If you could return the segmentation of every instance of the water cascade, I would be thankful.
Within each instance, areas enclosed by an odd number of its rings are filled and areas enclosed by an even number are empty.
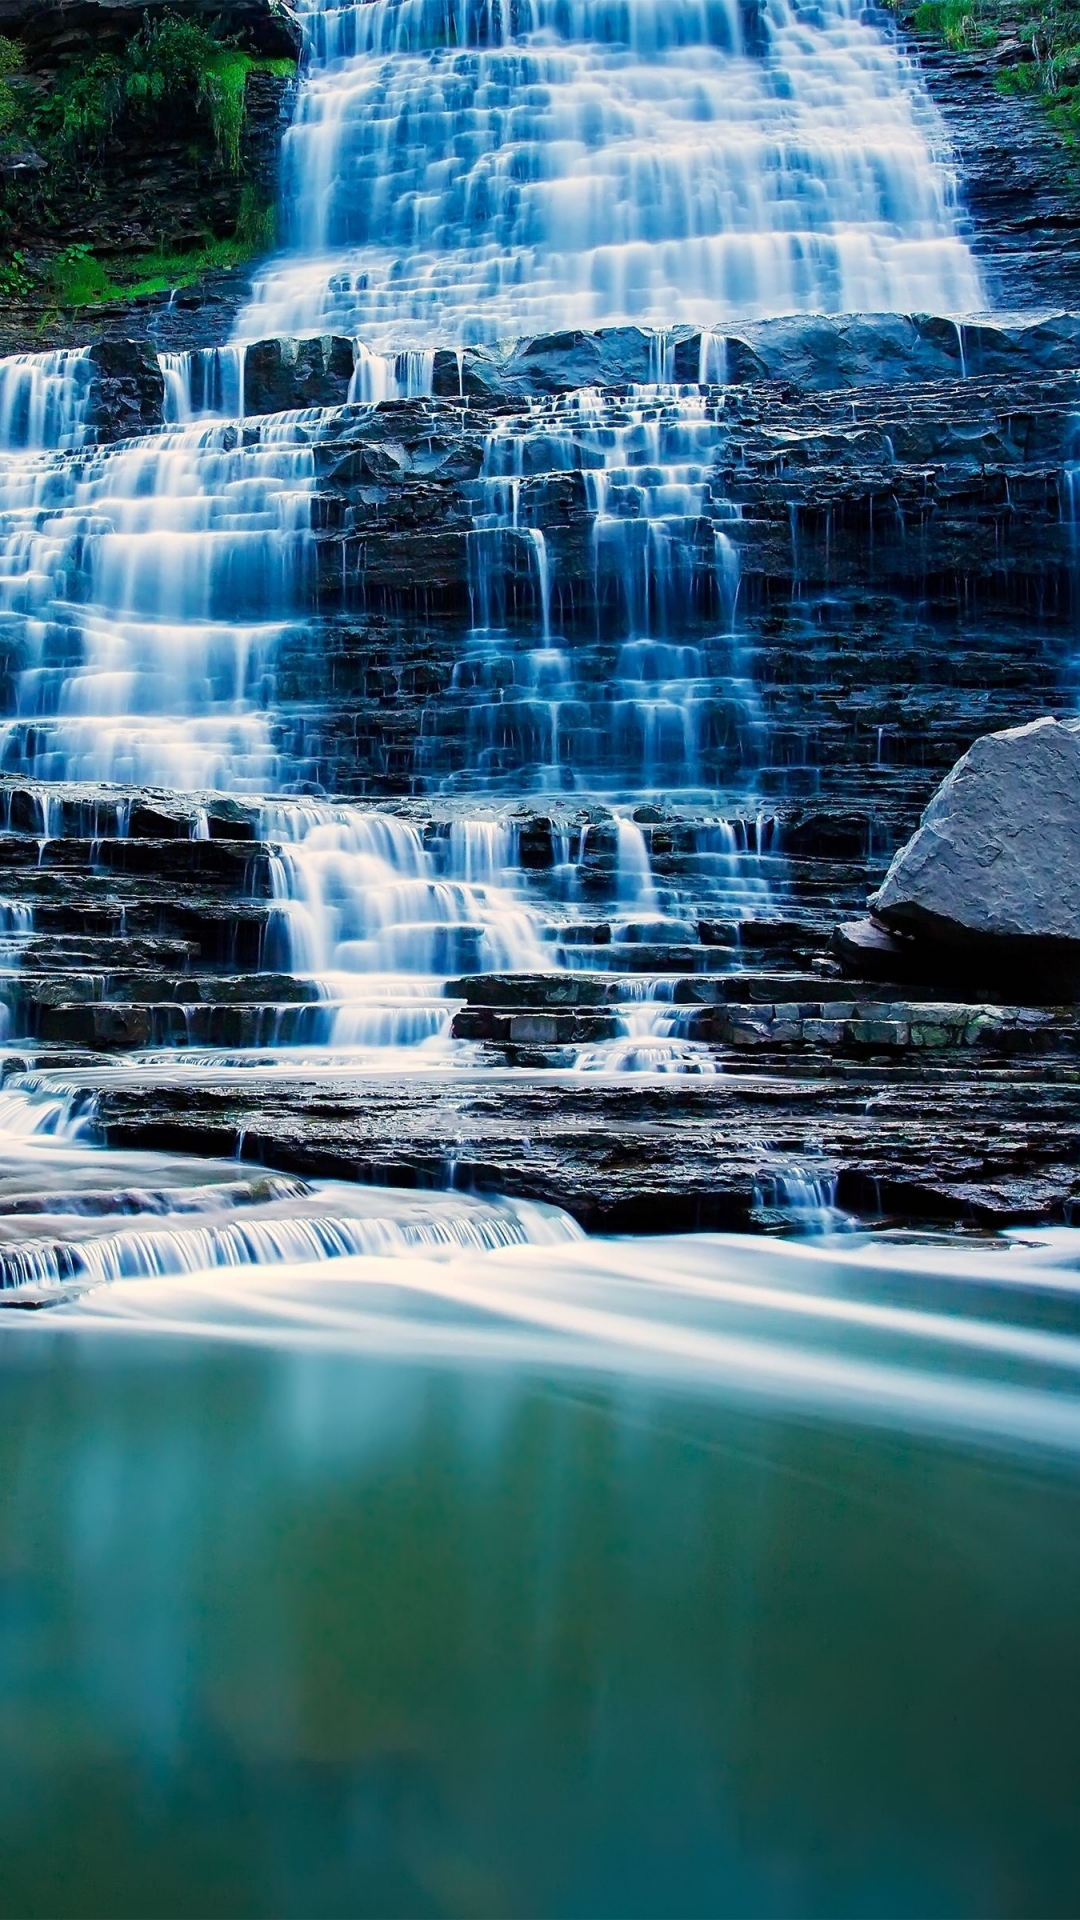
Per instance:
[[[735,621],[739,587],[738,510],[724,498],[716,479],[723,401],[715,391],[658,384],[623,397],[586,389],[562,401],[534,404],[486,436],[482,473],[474,484],[469,559],[472,626],[444,714],[435,711],[418,744],[417,772],[437,777],[443,764],[443,734],[462,704],[468,711],[469,763],[462,782],[489,788],[634,789],[709,786],[725,761],[742,774],[753,764],[758,720],[754,690],[740,660]],[[591,529],[588,553],[583,556],[558,522],[558,503],[581,486]]]
[[[13,356],[0,361],[0,451],[60,449],[81,446],[86,434],[86,403],[88,398],[91,368],[86,349],[74,349],[42,354]]]
[[[311,446],[315,417],[291,415],[250,424],[192,424],[119,446],[63,454],[0,450],[0,616],[15,645],[15,715],[0,728],[0,766],[48,780],[103,779],[256,790],[275,784],[275,761],[264,718],[264,681],[285,622],[311,599],[305,548],[315,470]],[[70,396],[53,410],[58,431],[73,407]]]
[[[732,0],[528,0],[509,7],[478,0],[372,0],[363,5],[309,4],[301,7],[314,62],[283,152],[290,253],[263,277],[243,324],[247,337],[320,330],[359,334],[375,350],[509,338],[551,330],[636,322],[662,327],[795,311],[971,310],[979,305],[978,277],[958,231],[952,180],[935,156],[941,133],[917,75],[892,40],[845,0],[809,11],[783,0],[745,11]]]
[[[515,862],[512,831],[496,820],[462,818],[429,848],[414,824],[387,813],[293,802],[266,808],[264,831],[281,849],[273,870],[278,919],[274,931],[289,970],[317,978],[330,1006],[322,1037],[339,1048],[424,1048],[427,1059],[445,1054],[453,1009],[441,990],[447,975],[481,972],[528,971],[546,964],[535,918],[514,892]]]
[[[192,794],[180,833],[209,844],[240,830],[213,810],[213,790],[258,798],[242,829],[261,851],[234,860],[251,912],[229,937],[255,953],[232,1011],[183,978],[177,929],[145,936],[168,946],[167,971],[101,972],[63,1004],[40,975],[45,927],[82,952],[47,883],[51,845],[72,830],[70,805],[40,804],[38,908],[11,907],[5,1017],[22,1033],[139,1034],[148,1071],[178,1045],[191,1074],[274,1072],[283,1046],[373,1069],[492,1065],[491,1035],[511,1034],[509,1061],[577,1072],[715,1072],[698,1014],[673,999],[674,969],[709,973],[737,964],[741,923],[774,915],[785,866],[753,822],[764,723],[739,638],[741,512],[718,477],[729,451],[724,320],[780,312],[896,307],[967,311],[980,299],[929,99],[892,37],[835,0],[812,14],[781,0],[754,11],[728,0],[515,0],[374,0],[300,8],[310,56],[283,154],[283,251],[263,271],[230,345],[162,355],[165,426],[117,447],[89,444],[86,357],[62,353],[0,366],[0,611],[9,641],[14,710],[0,728],[0,773],[40,781],[157,783]],[[456,661],[446,698],[424,703],[408,783],[446,797],[444,817],[327,799],[320,780],[319,720],[282,721],[278,677],[300,679],[330,591],[347,619],[367,607],[364,534],[390,508],[385,476],[440,471],[440,404],[465,423],[477,380],[465,349],[553,328],[644,327],[648,377],[488,406],[480,379],[478,472],[462,454],[470,616],[438,643]],[[249,343],[319,330],[357,338],[347,407],[250,418]],[[615,974],[602,1015],[566,1022],[541,1011],[478,1027],[467,1002],[470,979],[524,979],[533,998],[565,991],[559,975]],[[144,835],[105,788],[81,843],[86,899],[95,898],[102,835]],[[337,471],[368,476],[354,503],[319,499]],[[108,906],[90,940],[127,938],[129,908]],[[662,808],[669,793],[693,797],[699,811],[672,833]],[[328,584],[324,535],[335,514],[342,529],[339,576]],[[68,1124],[30,1084],[31,1130]],[[519,817],[521,794],[555,797],[537,825]],[[423,462],[388,436],[419,432]],[[363,443],[335,468],[343,433]],[[190,870],[220,888],[210,856]],[[683,322],[700,329],[691,366]]]

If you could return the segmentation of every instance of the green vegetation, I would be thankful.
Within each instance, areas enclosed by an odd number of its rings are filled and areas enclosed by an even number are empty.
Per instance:
[[[41,303],[46,312],[122,301],[187,286],[209,270],[236,267],[271,249],[275,239],[275,213],[265,194],[243,176],[242,155],[248,78],[253,72],[292,77],[296,62],[258,57],[200,23],[170,11],[152,21],[147,15],[133,38],[91,58],[71,59],[45,77],[27,72],[23,47],[0,34],[0,155],[30,164],[0,177],[0,276],[0,299]],[[200,203],[189,198],[182,239],[169,239],[168,195],[161,198],[161,226],[141,208],[135,219],[158,236],[158,245],[125,255],[106,244],[102,258],[93,242],[103,177],[112,179],[120,143],[132,140],[142,151],[153,150],[157,125],[183,131],[198,180],[217,181],[215,207],[220,208],[222,179],[232,182],[233,232],[221,235],[220,212],[208,213],[201,239],[191,233],[190,211]],[[57,247],[55,238],[73,233],[88,237]]]
[[[1055,4],[1055,0],[980,0],[925,0],[905,17],[916,31],[939,35],[954,51],[997,51],[1003,61],[994,83],[1004,93],[1036,96],[1068,145],[1080,145],[1080,7]],[[903,12],[902,0],[888,0]]]
[[[40,288],[47,308],[67,309],[122,302],[171,292],[193,284],[207,272],[240,267],[270,250],[275,241],[275,209],[261,202],[251,187],[243,188],[237,232],[230,238],[208,239],[203,245],[180,252],[165,250],[100,261],[89,244],[70,245],[51,257],[44,286]],[[0,295],[23,297],[37,285],[26,269],[22,254],[15,254],[15,277],[7,281],[4,268],[0,266]]]
[[[206,116],[212,128],[220,162],[234,173],[239,170],[246,81],[252,70],[287,74],[294,71],[293,62],[255,58],[198,23],[170,13],[158,21],[147,20],[121,54],[101,53],[85,65],[70,64],[44,100],[28,105],[22,117],[26,136],[45,153],[58,158],[94,156],[124,116],[148,118],[170,103],[184,102]],[[16,93],[8,76],[15,70],[0,48],[0,71],[10,95]]]

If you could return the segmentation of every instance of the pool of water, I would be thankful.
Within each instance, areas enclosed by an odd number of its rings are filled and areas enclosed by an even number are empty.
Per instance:
[[[120,1282],[47,1313],[5,1313],[0,1324],[0,1767],[0,1911],[21,1915],[1044,1914],[1076,1912],[1080,1678],[1080,1402],[1076,1395],[1076,1236],[1064,1232],[1014,1244],[831,1240],[801,1245],[717,1237],[472,1249]]]

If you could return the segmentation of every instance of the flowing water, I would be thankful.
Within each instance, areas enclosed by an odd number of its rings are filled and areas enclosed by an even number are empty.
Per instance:
[[[722,1238],[538,1245],[398,1250],[326,1263],[121,1282],[4,1332],[2,1751],[8,1785],[0,1818],[5,1910],[21,1913],[1061,1914],[1075,1910],[1078,1523],[1075,1233],[1024,1246],[792,1245]]]
[[[314,65],[283,151],[291,254],[263,278],[244,324],[249,337],[317,329],[359,334],[377,348],[509,338],[556,329],[636,322],[659,326],[798,311],[970,311],[980,305],[977,275],[958,229],[953,180],[938,156],[943,137],[921,83],[891,38],[843,0],[810,9],[779,0],[744,10],[729,0],[438,0],[372,0],[368,5],[303,5]]]
[[[18,899],[0,903],[6,1077],[0,1095],[0,1363],[5,1405],[0,1533],[0,1907],[13,1914],[999,1914],[1077,1910],[1078,1234],[922,1239],[857,1234],[816,1164],[761,1148],[756,1213],[798,1240],[711,1235],[592,1241],[558,1209],[454,1190],[405,1192],[261,1171],[241,1139],[231,1161],[101,1146],[95,1096],[109,1076],[75,1052],[46,1074],[10,1051],[31,1032],[19,977],[44,929]],[[722,488],[725,321],[804,311],[976,311],[982,297],[936,112],[885,23],[840,0],[812,8],[774,0],[375,0],[300,7],[310,55],[283,157],[285,249],[260,275],[231,347],[163,357],[167,426],[116,448],[95,445],[83,353],[0,362],[0,624],[15,653],[0,769],[51,783],[28,826],[46,879],[52,845],[132,832],[132,794],[66,789],[75,780],[187,789],[181,833],[210,840],[220,794],[254,796],[251,832],[271,849],[262,969],[293,996],[265,1004],[264,1045],[209,1046],[191,1005],[109,1071],[171,1091],[311,1083],[324,1106],[357,1065],[387,1081],[484,1072],[493,1104],[516,1076],[451,1031],[465,976],[617,976],[606,1038],[576,1045],[547,1079],[716,1072],[655,956],[688,948],[703,913],[735,929],[785,910],[789,863],[756,785],[765,727],[740,638],[739,515]],[[324,644],[315,609],[320,461],[335,418],[316,410],[250,419],[244,344],[281,331],[359,335],[349,414],[432,395],[437,349],[615,324],[650,329],[652,376],[645,384],[526,402],[492,420],[469,490],[469,591],[445,699],[426,705],[410,782],[445,810],[335,800],[282,720],[274,677],[286,649]],[[580,487],[590,534],[575,556],[540,507]],[[673,792],[693,886],[655,869]],[[673,327],[702,328],[697,381],[676,379]],[[540,875],[524,841],[541,800],[552,857]]]

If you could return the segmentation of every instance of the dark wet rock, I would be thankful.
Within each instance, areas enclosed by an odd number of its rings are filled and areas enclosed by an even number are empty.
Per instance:
[[[100,342],[90,349],[90,358],[94,369],[87,412],[87,423],[99,444],[108,444],[142,434],[162,424],[165,392],[165,383],[156,352],[146,341],[116,339]]]
[[[1080,1195],[1077,1076],[1054,1065],[1002,1063],[962,1047],[946,1082],[935,1052],[929,1077],[853,1060],[841,1075],[785,1067],[775,1078],[756,1062],[754,1075],[643,1083],[631,1075],[614,1082],[523,1073],[511,1084],[482,1074],[393,1086],[384,1078],[297,1079],[291,1087],[199,1086],[197,1093],[159,1085],[134,1069],[102,1078],[95,1107],[101,1136],[112,1144],[152,1146],[245,1157],[287,1171],[420,1186],[445,1184],[452,1166],[456,1186],[555,1201],[593,1230],[654,1232],[701,1227],[751,1226],[764,1182],[776,1182],[793,1163],[809,1164],[825,1183],[835,1179],[837,1204],[868,1214],[909,1221],[979,1221],[989,1224],[1065,1217]]]
[[[247,415],[261,415],[314,407],[329,408],[342,406],[347,401],[354,368],[354,348],[351,340],[333,335],[298,339],[279,336],[251,344],[246,350],[244,372],[244,408]]]
[[[920,971],[920,951],[910,936],[892,932],[871,915],[839,926],[834,930],[829,946],[847,972],[860,978],[900,980],[911,978],[913,973]]]
[[[567,331],[484,348],[436,352],[432,389],[436,398],[502,402],[556,397],[586,388],[618,390],[652,381],[752,386],[765,382],[813,393],[931,385],[940,381],[1020,378],[1072,371],[1080,364],[1080,316],[1060,311],[1034,320],[961,322],[936,315],[873,314],[830,316],[797,315],[747,324],[737,334],[679,326],[664,335],[634,327]]]
[[[565,393],[590,387],[618,387],[658,378],[654,335],[636,327],[604,329],[596,332],[571,331],[549,334],[516,344],[503,366],[503,386],[506,393],[536,395]]]
[[[1080,732],[1049,717],[1028,725],[979,739],[943,782],[925,812],[917,833],[895,858],[881,887],[869,902],[875,917],[888,927],[938,945],[1021,964],[1028,957],[1044,971],[1061,965],[1072,983],[1080,966]]]
[[[947,48],[938,33],[913,31],[910,15],[904,26],[933,99],[942,114],[957,169],[969,240],[982,272],[987,309],[1002,312],[1080,305],[1080,254],[1075,243],[1080,216],[1080,186],[1069,141],[1054,124],[1038,94],[1002,92],[998,87],[1003,49]],[[1015,48],[1014,56],[1030,54],[1030,44]]]
[[[107,50],[111,41],[126,41],[139,31],[144,19],[167,12],[202,21],[241,41],[246,47],[272,57],[299,57],[303,44],[302,27],[285,0],[0,0],[0,32],[22,39],[36,59]]]

